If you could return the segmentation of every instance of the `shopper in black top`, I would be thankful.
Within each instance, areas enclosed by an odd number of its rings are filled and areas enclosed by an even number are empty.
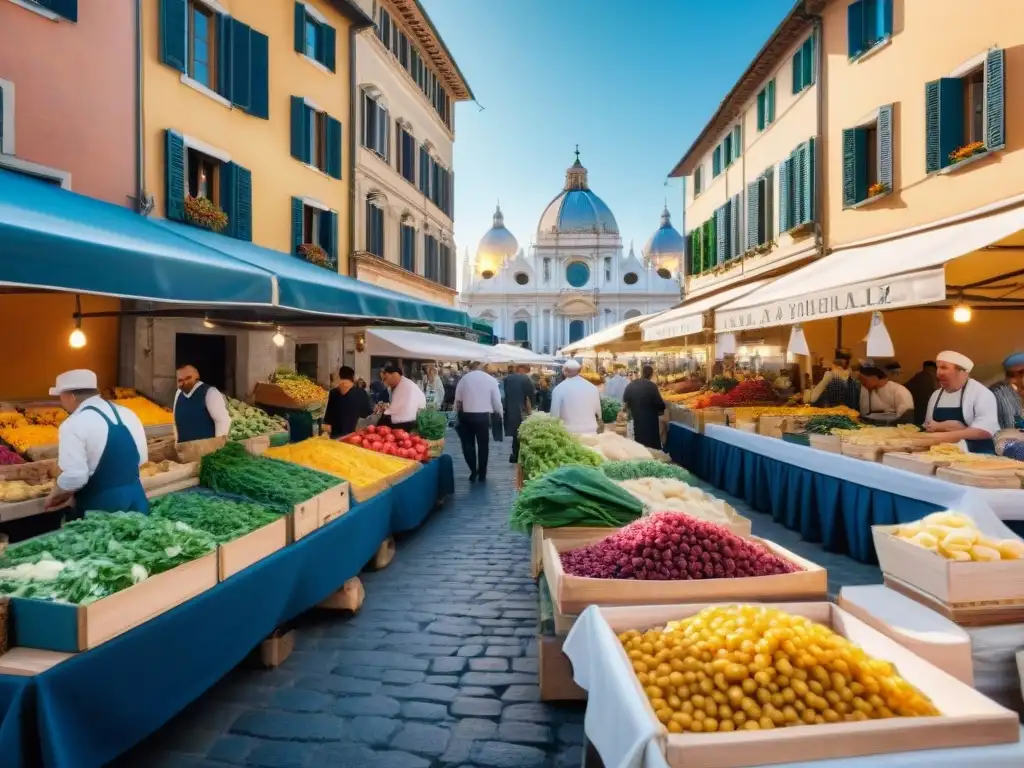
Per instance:
[[[337,386],[330,391],[323,422],[332,438],[339,438],[355,431],[358,421],[371,415],[374,410],[367,391],[355,385],[355,372],[350,366],[342,366],[339,371]]]

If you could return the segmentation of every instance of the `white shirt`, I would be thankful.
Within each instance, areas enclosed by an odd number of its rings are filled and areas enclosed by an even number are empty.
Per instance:
[[[418,411],[426,407],[426,399],[424,394],[414,382],[402,375],[397,386],[391,389],[391,402],[385,412],[391,417],[392,424],[402,424],[415,421]]]
[[[933,421],[933,414],[936,407],[949,407],[954,408],[959,406],[962,393],[963,401],[963,411],[967,427],[980,429],[994,436],[999,430],[997,397],[986,387],[976,380],[969,379],[963,391],[947,392],[941,388],[932,394],[927,407],[925,422]]]
[[[605,384],[605,397],[613,398],[621,402],[623,399],[624,392],[628,382],[627,378],[620,374],[616,374]]]
[[[905,386],[893,381],[886,381],[883,385],[872,391],[865,387],[861,387],[860,404],[860,411],[862,415],[867,416],[871,414],[892,414],[899,417],[914,407],[913,396]]]
[[[569,432],[575,434],[596,434],[601,417],[600,395],[598,388],[577,374],[561,382],[553,389],[550,414],[561,420]]]
[[[207,392],[205,398],[205,403],[207,411],[215,425],[215,437],[227,436],[230,430],[231,418],[227,409],[225,396],[212,386],[207,386]],[[200,380],[189,393],[184,393],[180,389],[176,391],[172,410],[176,410],[179,395],[190,399],[202,382]]]
[[[469,373],[460,380],[456,387],[455,396],[456,409],[461,404],[461,411],[467,413],[503,413],[500,389],[496,379],[484,371],[476,370]]]
[[[86,400],[59,426],[58,465],[61,471],[56,484],[63,491],[76,491],[84,487],[97,468],[107,443],[108,431],[107,423],[99,413],[83,410],[89,406],[94,406],[108,416],[115,424],[116,420],[112,409],[116,408],[123,424],[129,429],[138,450],[140,466],[148,461],[148,450],[145,430],[138,416],[126,408],[109,403],[97,395]]]

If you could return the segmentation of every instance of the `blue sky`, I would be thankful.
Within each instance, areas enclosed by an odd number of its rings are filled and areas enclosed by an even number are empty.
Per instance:
[[[667,175],[770,34],[792,6],[794,0],[641,0],[633,4],[608,0],[421,0],[468,80],[479,103],[459,103],[456,113],[455,172],[455,225],[460,267],[465,247],[474,255],[478,240],[490,226],[496,199],[500,199],[506,225],[526,249],[545,205],[560,191],[577,142],[593,189],[611,207],[627,247],[632,238],[638,251],[657,227],[666,197],[675,226],[682,231],[681,181],[674,179],[665,187]]]

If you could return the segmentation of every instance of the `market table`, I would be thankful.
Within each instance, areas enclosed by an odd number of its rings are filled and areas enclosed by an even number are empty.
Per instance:
[[[940,509],[957,509],[973,516],[982,530],[1001,539],[1010,535],[993,509],[992,502],[1024,509],[1024,491],[983,491],[908,472],[874,462],[868,462],[710,423],[702,434],[685,425],[670,423],[666,449],[675,462],[727,493],[744,499],[753,509],[770,514],[778,522],[800,533],[805,540],[821,544],[828,551],[846,554],[862,562],[876,563],[870,529],[872,525],[887,525],[915,520]]]
[[[443,454],[424,465],[392,488],[393,507],[391,521],[391,533],[404,533],[419,527],[434,508],[438,500],[450,495],[454,492],[454,473],[452,456]]]

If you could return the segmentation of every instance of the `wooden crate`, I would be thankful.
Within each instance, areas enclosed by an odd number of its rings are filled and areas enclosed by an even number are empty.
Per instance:
[[[48,670],[67,659],[73,658],[73,654],[22,647],[15,647],[0,656],[0,675],[34,676]]]
[[[285,393],[283,389],[277,384],[265,383],[256,383],[253,398],[255,404],[268,406],[292,410],[306,410],[309,403],[301,403],[295,400]]]
[[[159,462],[164,460],[179,461],[176,449],[176,444],[173,435],[168,436],[153,438],[147,440],[148,461]]]
[[[277,520],[253,531],[239,538],[218,546],[218,580],[223,581],[285,547],[288,542],[288,516],[283,516]]]
[[[937,611],[959,624],[976,625],[1024,622],[1024,560],[985,562],[951,561],[937,554],[891,535],[896,526],[872,526],[872,534],[880,567],[889,586]]]
[[[571,526],[552,528],[547,528],[534,524],[531,534],[531,574],[533,578],[538,578],[543,569],[543,542],[551,538],[565,544],[564,550],[596,542],[620,529],[614,528]]]
[[[372,498],[391,487],[386,479],[382,479],[372,484],[358,487],[350,486],[351,494],[356,502],[364,502]]]
[[[886,452],[882,459],[882,463],[886,465],[916,474],[927,475],[934,475],[938,466],[943,466],[935,462],[922,460],[916,457],[914,453],[894,452]]]
[[[292,630],[287,631],[275,630],[275,632],[260,644],[259,653],[260,663],[267,668],[275,668],[283,664],[294,649],[296,637],[296,632]]]
[[[49,459],[14,465],[5,465],[0,468],[0,481],[23,480],[33,485],[56,478],[60,473],[55,459]],[[36,515],[44,512],[46,496],[17,502],[0,502],[0,522],[6,522]]]
[[[194,461],[189,463],[181,464],[177,467],[167,471],[151,476],[140,478],[144,489],[147,493],[180,483],[181,481],[197,477],[199,469],[199,463]]]
[[[777,416],[762,416],[757,419],[757,433],[761,435],[781,439],[785,420],[785,417]]]
[[[336,486],[332,487],[315,497],[317,504],[318,526],[322,527],[348,512],[350,508],[350,486],[348,482],[342,482]]]
[[[288,516],[288,543],[293,543],[315,531],[320,525],[318,496],[293,506],[292,512]]]
[[[31,447],[25,452],[25,456],[32,462],[37,462],[47,460],[55,460],[58,456],[58,444],[52,444],[50,445],[40,445]]]
[[[629,674],[634,698],[624,704],[632,710],[638,706],[657,730],[656,743],[661,745],[670,768],[735,768],[796,763],[934,749],[944,749],[1018,743],[1020,726],[1017,714],[1006,709],[922,659],[833,604],[825,602],[773,604],[773,606],[827,625],[875,657],[893,663],[903,677],[930,698],[942,714],[936,717],[896,718],[779,729],[708,734],[671,734],[657,720],[648,699],[635,675]],[[708,605],[694,605],[600,608],[609,633],[656,627],[697,613]],[[628,672],[632,666],[616,637],[612,639],[616,657],[607,661],[625,666]]]
[[[249,453],[258,456],[262,455],[270,446],[270,435],[260,435],[239,441]]]
[[[208,555],[147,579],[126,589],[85,606],[14,597],[11,601],[15,645],[69,653],[91,649],[183,603],[217,585],[218,557],[215,551]]]
[[[192,476],[177,481],[172,483],[163,485],[146,492],[147,498],[151,500],[167,494],[184,490],[198,486],[200,482],[198,477]]]
[[[717,601],[822,600],[827,598],[827,573],[825,569],[769,541],[750,537],[780,557],[797,565],[803,570],[790,574],[730,579],[724,578],[697,580],[651,581],[587,578],[565,574],[558,552],[573,548],[549,539],[544,542],[544,574],[548,582],[555,610],[567,614],[579,614],[590,605],[615,606]]]
[[[180,461],[185,463],[198,462],[205,456],[210,454],[223,447],[227,444],[227,436],[221,436],[207,439],[197,440],[176,444],[176,450]]]
[[[576,684],[573,678],[572,664],[562,649],[564,638],[539,635],[537,639],[538,647],[538,673],[540,697],[541,701],[581,701],[586,699],[586,692]]]
[[[842,455],[852,458],[873,462],[880,462],[883,453],[882,448],[878,446],[865,446],[842,442],[840,451]]]
[[[1018,470],[986,470],[974,469],[965,466],[961,467],[941,467],[936,470],[936,478],[960,485],[989,489],[1007,489],[1020,490],[1022,486],[1022,473]]]
[[[836,435],[824,435],[812,434],[807,437],[809,437],[810,447],[821,451],[833,453],[842,453],[841,449],[842,443],[841,438]]]

